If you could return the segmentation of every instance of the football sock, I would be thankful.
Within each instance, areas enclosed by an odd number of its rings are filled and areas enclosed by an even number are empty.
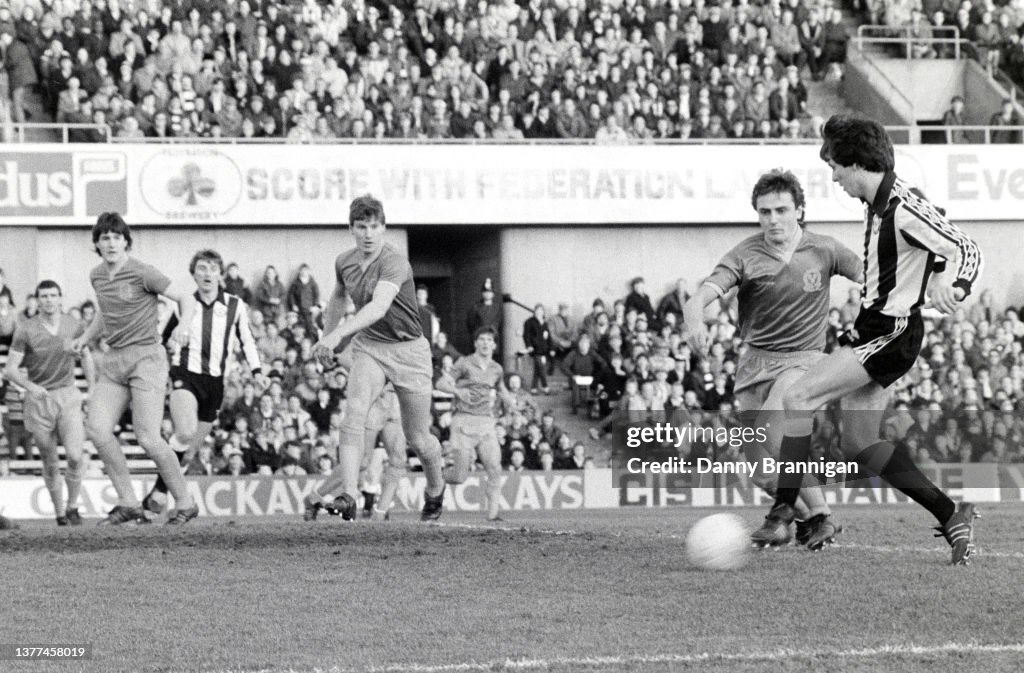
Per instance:
[[[955,511],[955,505],[951,499],[925,476],[914,463],[908,451],[902,447],[897,447],[887,441],[881,441],[868,447],[859,453],[857,457],[858,462],[868,465],[874,470],[874,466],[880,464],[880,469],[875,471],[893,486],[930,512],[940,524],[945,524]],[[888,459],[883,465],[880,461],[880,456],[888,455]]]
[[[808,460],[810,451],[811,435],[787,435],[783,437],[780,450],[780,462],[784,464]],[[784,470],[779,476],[777,491],[776,502],[794,506],[799,495],[803,477],[802,473],[788,473]]]
[[[77,508],[81,490],[82,478],[84,467],[84,457],[77,460],[68,459],[65,474],[65,481],[67,489],[67,496],[66,509],[73,509]]]
[[[158,492],[163,494],[167,494],[169,489],[164,481],[162,476],[158,474],[152,490],[154,492]],[[185,454],[184,450],[180,451],[176,449],[173,449],[178,461],[179,466],[183,459]]]
[[[65,505],[63,500],[64,494],[64,486],[61,480],[60,469],[55,450],[41,452],[44,456],[44,461],[42,473],[45,485],[50,495],[55,511],[55,515],[59,517],[64,515],[65,509]]]

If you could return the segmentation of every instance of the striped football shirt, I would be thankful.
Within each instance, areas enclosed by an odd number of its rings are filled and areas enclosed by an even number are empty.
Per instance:
[[[253,372],[258,374],[261,365],[255,340],[250,329],[246,306],[239,297],[226,293],[222,289],[212,303],[206,304],[200,299],[198,291],[194,294],[197,303],[189,333],[188,345],[176,350],[172,355],[171,366],[184,368],[193,373],[219,377],[224,376],[228,357],[240,343],[246,360]],[[165,329],[165,336],[169,336],[179,322],[176,315],[171,317]]]
[[[862,293],[862,307],[893,317],[904,317],[916,312],[925,301],[929,278],[939,260],[957,262],[955,284],[969,294],[982,269],[982,256],[978,245],[946,217],[943,211],[928,201],[920,191],[890,172],[883,178],[874,201],[865,208],[864,283]]]

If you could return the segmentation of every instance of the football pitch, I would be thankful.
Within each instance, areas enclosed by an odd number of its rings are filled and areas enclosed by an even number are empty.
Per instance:
[[[749,566],[737,572],[701,571],[686,565],[682,539],[692,522],[717,510],[676,508],[506,513],[506,521],[487,525],[480,516],[447,512],[439,524],[421,524],[411,513],[386,523],[344,522],[331,516],[309,523],[294,518],[202,519],[185,527],[54,528],[52,522],[23,524],[22,530],[0,533],[2,643],[93,645],[91,662],[0,661],[0,671],[159,671],[451,673],[482,671],[635,672],[888,671],[1018,671],[1024,668],[1024,505],[983,505],[972,567],[950,567],[946,542],[931,537],[932,522],[922,509],[905,505],[841,507],[834,516],[846,528],[837,545],[818,554],[790,547],[753,553]],[[732,509],[753,525],[759,523],[763,508]]]

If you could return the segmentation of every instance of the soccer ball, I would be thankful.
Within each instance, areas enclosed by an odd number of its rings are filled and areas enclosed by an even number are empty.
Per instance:
[[[739,516],[729,513],[719,513],[702,518],[690,529],[685,542],[687,556],[690,563],[698,567],[711,570],[736,570],[741,568],[748,562],[751,548],[750,531],[746,524]]]

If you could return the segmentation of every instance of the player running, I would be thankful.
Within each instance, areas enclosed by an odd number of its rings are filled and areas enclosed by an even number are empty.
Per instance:
[[[488,521],[498,521],[501,484],[501,450],[495,431],[495,412],[499,395],[506,395],[503,378],[505,370],[492,358],[496,347],[495,331],[492,327],[481,327],[474,336],[475,353],[458,358],[451,371],[442,374],[436,385],[437,389],[455,396],[455,412],[452,417],[450,440],[453,452],[451,465],[445,469],[445,481],[450,484],[464,483],[475,459],[479,459],[486,471],[485,506]]]
[[[949,314],[968,296],[982,269],[981,249],[916,189],[895,175],[892,143],[882,125],[870,120],[833,115],[824,127],[820,157],[831,167],[833,180],[849,194],[865,203],[865,250],[862,301],[850,342],[826,357],[789,387],[783,398],[787,422],[780,452],[782,462],[807,461],[811,440],[811,411],[841,398],[843,409],[843,450],[856,460],[929,511],[938,521],[937,531],[950,544],[952,565],[969,565],[973,550],[975,505],[964,501],[958,506],[917,468],[907,448],[879,439],[881,419],[889,399],[887,388],[910,369],[921,351],[924,329],[920,311],[929,290],[932,307]],[[775,505],[758,534],[765,538],[781,536],[793,517],[799,485],[793,475],[781,474]],[[954,279],[937,276],[929,286],[937,258],[954,263]]]
[[[340,488],[341,493],[335,500],[345,520],[355,519],[356,500],[366,421],[370,406],[379,396],[385,384],[391,381],[398,397],[404,434],[421,461],[427,482],[421,519],[434,520],[441,516],[445,486],[440,445],[429,430],[431,423],[432,381],[431,350],[422,330],[411,267],[407,259],[384,240],[386,226],[383,205],[370,195],[355,198],[350,206],[349,225],[357,247],[338,256],[335,265],[337,283],[325,312],[325,331],[313,353],[325,367],[334,365],[336,349],[351,338],[352,366],[348,382],[346,412],[341,431],[338,472],[307,497],[305,503],[307,514],[323,506],[323,494]],[[354,315],[342,322],[347,297],[357,309]]]
[[[261,368],[257,346],[250,329],[246,307],[239,297],[226,293],[222,288],[224,262],[220,254],[213,250],[205,249],[197,252],[190,261],[189,270],[198,288],[194,294],[197,306],[187,332],[188,344],[172,351],[170,374],[172,389],[169,402],[174,431],[169,443],[182,466],[187,465],[193,458],[216,419],[223,401],[224,379],[229,358],[239,344],[254,377],[261,379]],[[144,508],[155,513],[161,513],[166,505],[167,486],[162,477],[158,476],[152,490],[143,500]],[[178,316],[172,316],[165,328],[166,335],[178,326]]]
[[[198,508],[189,492],[173,451],[160,434],[168,376],[167,356],[158,331],[158,296],[163,295],[177,303],[185,325],[191,324],[195,303],[191,295],[175,285],[157,269],[130,256],[132,235],[129,227],[117,212],[106,212],[99,216],[92,232],[93,245],[103,261],[90,272],[90,281],[98,299],[96,316],[84,333],[72,342],[72,350],[78,352],[102,333],[109,348],[97,364],[98,380],[90,397],[87,432],[98,451],[118,496],[118,503],[100,525],[117,525],[129,522],[145,523],[149,521],[134,492],[125,456],[113,429],[130,402],[135,433],[141,446],[155,463],[175,500],[177,509],[171,513],[168,524],[183,524],[198,516]],[[180,326],[174,332],[175,342],[187,338],[187,331]]]
[[[43,280],[37,286],[35,295],[39,302],[39,314],[20,324],[15,332],[4,374],[9,380],[25,389],[24,412],[25,424],[40,450],[43,461],[43,479],[54,507],[57,526],[81,525],[82,521],[77,506],[80,494],[83,468],[84,417],[82,411],[83,397],[74,380],[75,354],[71,348],[72,340],[81,334],[84,328],[75,318],[62,312],[62,290],[53,280]],[[65,503],[58,454],[58,440],[64,446],[67,464],[64,482],[67,488],[67,499]],[[83,349],[82,358],[91,358],[89,349]]]
[[[725,255],[684,308],[684,322],[690,327],[690,343],[696,352],[704,353],[709,335],[703,320],[704,307],[738,287],[739,332],[747,348],[737,364],[735,393],[742,421],[750,427],[766,428],[770,434],[766,446],[753,441],[745,446],[749,459],[760,462],[765,456],[777,456],[782,428],[782,397],[792,384],[823,356],[831,278],[836,275],[861,283],[860,259],[834,238],[805,230],[805,195],[797,177],[790,172],[779,169],[763,174],[753,188],[752,201],[762,231],[745,239]],[[832,541],[840,529],[835,526],[818,480],[805,474],[796,508],[797,542],[817,551]],[[766,540],[761,530],[755,533],[752,541],[760,546],[788,544],[793,537],[788,527]],[[758,485],[774,493],[775,480],[761,476]]]

